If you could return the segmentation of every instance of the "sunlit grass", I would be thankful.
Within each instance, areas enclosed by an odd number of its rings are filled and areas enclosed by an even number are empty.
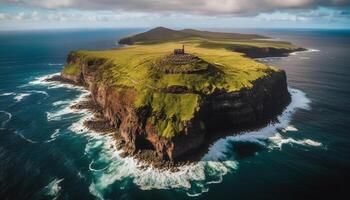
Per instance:
[[[239,44],[261,46],[269,45],[264,42],[258,41],[252,42],[231,42],[227,40],[202,40],[197,38],[193,38],[189,40],[181,40],[172,42],[149,44],[140,44],[131,46],[127,46],[119,49],[100,51],[80,51],[76,53],[84,59],[88,59],[101,58],[109,60],[108,65],[104,65],[97,70],[99,84],[106,84],[112,87],[119,88],[131,88],[136,91],[137,97],[134,103],[135,108],[145,107],[146,106],[150,108],[152,113],[148,121],[152,123],[162,137],[171,137],[183,131],[185,124],[192,119],[200,107],[200,99],[205,96],[219,90],[223,90],[229,92],[237,91],[243,88],[251,88],[254,80],[268,75],[277,69],[257,62],[251,59],[245,57],[240,53],[233,52],[228,49],[226,45],[235,45]],[[175,48],[179,48],[185,43],[186,53],[192,54],[202,59],[211,66],[205,73],[191,74],[169,74],[157,69],[153,67],[156,60],[171,53]],[[181,94],[165,93],[163,90],[171,86],[182,86],[194,93]],[[79,73],[81,66],[73,65],[67,65],[63,72],[68,74]],[[290,44],[271,44],[272,45],[291,47]]]

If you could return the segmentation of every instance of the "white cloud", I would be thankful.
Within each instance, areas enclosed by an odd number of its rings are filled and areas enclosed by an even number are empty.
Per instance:
[[[210,15],[214,14],[219,15],[257,15],[261,13],[270,12],[286,9],[301,9],[316,8],[320,6],[329,7],[350,6],[350,0],[200,0],[202,1],[196,0],[4,0],[5,3],[34,6],[53,9],[54,8],[67,8],[87,10],[98,10],[121,11],[127,11],[146,12],[153,13],[158,12],[162,13],[173,12],[180,12],[190,14]]]

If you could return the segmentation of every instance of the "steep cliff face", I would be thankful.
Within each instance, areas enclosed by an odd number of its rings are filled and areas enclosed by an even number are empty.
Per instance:
[[[67,67],[72,66],[79,67],[72,73],[67,73],[64,69],[61,74],[62,78],[67,79],[76,83],[86,86],[91,92],[93,100],[102,108],[104,116],[113,127],[117,130],[116,134],[120,134],[125,144],[125,151],[131,154],[143,149],[155,150],[158,156],[164,159],[175,160],[189,152],[198,148],[203,144],[210,134],[214,134],[217,127],[232,128],[239,128],[257,124],[270,119],[279,114],[290,101],[290,97],[287,88],[285,71],[271,71],[268,75],[254,81],[252,88],[239,90],[234,92],[228,92],[224,90],[218,90],[210,94],[200,94],[199,109],[194,115],[194,117],[186,122],[181,130],[181,134],[177,134],[171,137],[163,137],[150,119],[152,112],[152,108],[148,105],[136,107],[134,103],[138,98],[136,89],[129,87],[123,87],[117,88],[107,82],[101,81],[101,76],[99,68],[104,67],[110,64],[108,60],[99,58],[90,58],[88,59],[83,56],[72,53],[68,56],[67,63]],[[165,93],[184,93],[189,91],[182,89],[172,88],[172,89],[158,91]]]
[[[247,47],[241,46],[243,47],[233,47],[232,50],[237,52],[244,53],[247,57],[254,58],[274,57],[285,57],[289,55],[291,53],[300,51],[304,51],[307,49],[301,48],[295,48],[291,49],[285,48],[263,47],[259,47],[245,46]]]

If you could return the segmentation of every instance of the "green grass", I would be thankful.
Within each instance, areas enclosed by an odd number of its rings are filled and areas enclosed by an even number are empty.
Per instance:
[[[79,66],[76,64],[69,64],[71,65],[66,65],[63,70],[63,73],[66,74],[71,75],[75,75],[79,73],[80,73],[80,66]]]
[[[135,108],[148,107],[152,111],[148,121],[153,124],[159,134],[163,137],[170,138],[184,131],[187,122],[193,119],[200,108],[202,99],[216,91],[221,90],[232,92],[240,90],[244,88],[251,88],[255,80],[269,75],[278,69],[257,62],[229,49],[233,46],[238,45],[248,45],[262,47],[295,48],[292,44],[288,43],[260,41],[243,39],[234,41],[227,39],[218,39],[212,40],[194,37],[185,39],[179,39],[170,42],[152,43],[143,43],[112,50],[98,51],[80,51],[75,53],[85,60],[94,59],[107,59],[108,63],[93,69],[98,72],[98,84],[105,84],[115,88],[117,92],[123,88],[133,89],[137,95],[135,102],[133,104]],[[180,48],[183,43],[185,46],[186,52],[195,55],[204,61],[201,62],[211,65],[205,73],[191,74],[170,74],[158,69],[154,67],[154,63],[159,59],[169,54],[176,48]],[[176,94],[162,92],[167,88],[173,86],[182,86],[187,88],[194,93]],[[79,73],[80,67],[72,63],[64,68],[63,73],[72,74]],[[203,66],[190,65],[179,66],[181,68],[188,69],[192,67],[203,67]],[[165,66],[168,67],[178,67],[178,66]],[[201,127],[206,127],[202,123]]]

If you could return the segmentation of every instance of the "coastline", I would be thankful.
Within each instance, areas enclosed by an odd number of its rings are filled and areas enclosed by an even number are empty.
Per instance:
[[[90,90],[89,94],[83,99],[70,106],[70,109],[77,110],[87,110],[94,115],[93,117],[83,121],[83,125],[88,129],[102,135],[111,135],[114,141],[115,148],[123,152],[119,155],[122,157],[132,156],[134,158],[140,163],[147,163],[156,169],[174,172],[180,170],[181,167],[195,164],[201,161],[203,157],[208,151],[208,150],[214,143],[222,138],[224,138],[244,132],[257,130],[265,126],[269,123],[276,121],[278,117],[267,118],[258,123],[247,126],[239,126],[235,129],[217,130],[218,131],[212,130],[210,132],[211,137],[207,138],[204,143],[189,154],[185,154],[175,161],[169,160],[165,160],[159,157],[154,150],[144,149],[138,149],[135,153],[130,153],[125,150],[125,142],[123,138],[114,126],[110,125],[109,121],[104,116],[102,108],[97,103],[92,100]],[[68,80],[58,75],[56,75],[44,80],[48,82],[59,82],[65,84],[71,84],[75,86],[83,87],[83,85],[75,83],[74,81]],[[289,99],[281,110],[281,111],[273,115],[279,115],[289,103]]]

